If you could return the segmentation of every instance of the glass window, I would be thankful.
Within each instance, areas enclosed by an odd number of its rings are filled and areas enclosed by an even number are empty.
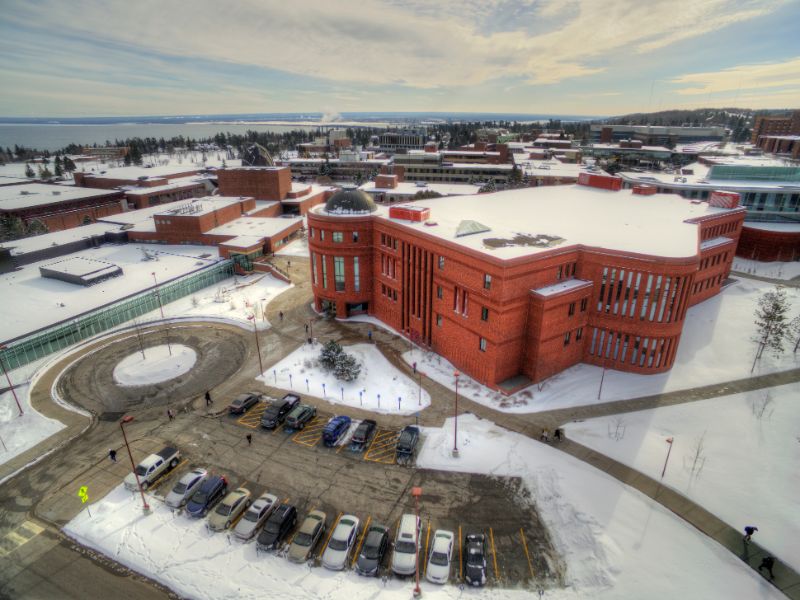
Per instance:
[[[354,274],[354,289],[356,292],[360,291],[360,276],[359,261],[359,257],[355,256],[353,260]]]
[[[313,283],[314,285],[318,285],[317,260],[317,255],[316,253],[312,253],[312,271]]]
[[[575,339],[576,341],[580,341],[582,338],[582,334],[583,328],[578,328],[576,331]]]
[[[492,280],[491,275],[485,273],[484,278],[484,288],[488,290],[489,289],[491,289],[491,284]]]
[[[485,352],[486,350],[486,346],[487,344],[485,339],[484,338],[480,338],[479,345],[479,350]]]
[[[332,234],[332,241],[336,243],[340,243],[343,242],[343,233],[338,231],[334,231]]]
[[[569,304],[568,311],[568,316],[572,316],[575,314],[575,310],[576,306],[575,302],[573,302]]]
[[[320,240],[323,241],[325,240],[325,232],[324,230],[320,230]]]
[[[355,231],[353,231],[352,234],[352,241],[354,242],[358,242],[359,240],[359,232]]]
[[[439,256],[438,259],[438,268],[440,269],[444,269],[445,259],[443,256]]]
[[[436,292],[437,298],[442,299],[443,297],[443,289],[441,286],[437,286],[437,290]]]
[[[581,301],[580,308],[581,312],[582,312],[586,311],[587,307],[587,298],[583,298]]]
[[[437,314],[436,317],[436,324],[439,328],[440,327],[442,326],[442,322],[443,320],[441,315]]]
[[[337,291],[345,291],[345,282],[344,257],[334,257],[334,267],[335,289]]]
[[[327,273],[327,263],[325,255],[321,255],[322,271],[322,278],[323,288],[328,288]],[[323,230],[320,230],[321,235]]]
[[[315,228],[311,227],[309,229],[309,237],[312,238],[314,237],[314,229]]]
[[[571,336],[571,332],[567,331],[564,336],[564,340],[563,345],[565,346],[569,345]]]
[[[482,307],[481,312],[481,320],[486,321],[488,321],[489,315],[489,309],[485,307]]]

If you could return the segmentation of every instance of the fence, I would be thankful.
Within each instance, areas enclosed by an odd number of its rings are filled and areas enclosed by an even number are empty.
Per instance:
[[[227,260],[138,294],[104,306],[16,340],[7,342],[9,346],[0,352],[0,359],[8,370],[17,368],[120,325],[159,308],[158,294],[160,294],[162,303],[166,304],[234,275],[234,260]]]

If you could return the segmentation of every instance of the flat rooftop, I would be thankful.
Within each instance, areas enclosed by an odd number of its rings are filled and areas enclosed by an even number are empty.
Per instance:
[[[575,245],[581,245],[625,252],[667,257],[692,257],[698,253],[698,225],[684,222],[689,219],[731,212],[727,209],[711,207],[705,202],[693,202],[675,194],[634,195],[631,190],[609,191],[577,185],[526,188],[473,196],[456,196],[414,202],[431,210],[429,224],[389,218],[389,208],[378,205],[376,216],[426,236],[430,236],[502,259],[511,259]],[[474,221],[489,228],[488,232],[456,236],[460,223],[465,220]],[[323,206],[315,210],[325,215]]]
[[[237,204],[248,197],[207,196],[206,196],[201,198],[188,199],[171,203],[167,205],[161,205],[161,210],[156,212],[151,216],[164,216],[166,217],[179,215],[196,216],[207,214],[233,204]]]
[[[97,178],[108,179],[137,180],[142,177],[147,178],[161,178],[174,175],[188,173],[196,173],[202,170],[202,168],[192,164],[187,165],[147,166],[130,166],[102,168],[94,171],[84,171],[85,175]]]
[[[60,246],[95,236],[100,236],[109,231],[117,231],[121,228],[118,224],[97,222],[82,226],[54,232],[0,243],[0,247],[9,248],[12,256],[18,256],[56,246]]]
[[[287,218],[243,217],[241,217],[230,222],[205,232],[206,235],[230,235],[238,237],[244,236],[251,237],[272,237],[281,233],[297,223],[302,221],[302,217]]]
[[[122,188],[127,195],[150,195],[163,192],[170,191],[199,186],[204,184],[207,178],[194,176],[189,176],[171,179],[167,184],[156,186],[147,187],[137,186],[123,186]]]
[[[480,185],[464,184],[428,183],[422,186],[418,186],[415,182],[399,182],[396,188],[390,188],[376,187],[375,182],[369,182],[360,186],[359,189],[368,193],[382,193],[413,196],[417,193],[422,192],[435,192],[444,196],[455,195],[470,195],[478,193],[481,187]]]
[[[106,196],[119,193],[114,190],[102,190],[70,186],[35,183],[24,184],[0,187],[0,210],[11,211],[35,207],[52,205],[84,199]]]

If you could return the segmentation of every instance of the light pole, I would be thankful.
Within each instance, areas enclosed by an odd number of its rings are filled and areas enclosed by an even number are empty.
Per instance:
[[[664,477],[671,451],[673,444],[674,439],[675,438],[671,437],[666,439],[666,441],[669,445],[668,451],[666,457],[663,469],[662,468],[661,479]]]
[[[421,386],[423,373],[422,372],[418,370],[419,380],[419,388],[418,405],[421,406],[421,398],[422,384]]]
[[[601,397],[602,389],[604,380],[604,376],[606,371],[606,362],[604,358],[603,362],[602,371],[599,389],[598,391],[597,400],[599,401]]]
[[[0,354],[0,365],[7,380],[8,384],[19,410],[19,416],[23,416],[24,412],[17,397],[15,389],[11,381],[3,360],[2,359],[2,354]],[[8,346],[2,345],[0,348],[0,352],[6,350]]]
[[[415,511],[417,519],[417,526],[415,529],[415,567],[416,586],[413,593],[415,597],[419,598],[422,594],[419,582],[419,540],[420,526],[419,503],[419,499],[422,493],[422,487],[413,487],[411,493],[415,500]]]
[[[455,396],[454,419],[454,445],[452,453],[452,456],[457,458],[459,456],[459,452],[457,446],[457,428],[458,406],[458,384],[460,373],[457,371],[454,372],[455,382]]]
[[[143,508],[146,512],[150,510],[149,506],[144,495],[140,480],[136,471],[136,467],[132,457],[132,455],[124,428],[124,424],[132,422],[135,419],[131,416],[125,416],[120,422],[120,426],[126,448],[128,453],[135,478],[142,498]]]
[[[260,370],[259,375],[263,374],[264,372],[260,350],[260,346],[257,331],[255,312],[252,316],[248,317],[248,319],[253,321],[255,341],[256,343],[258,357]]]
[[[156,295],[159,305],[161,317],[162,321],[164,321],[164,314],[163,307],[160,295],[160,291],[157,280],[155,272],[152,272],[156,288]],[[172,356],[168,327],[166,323],[164,323],[166,330],[167,343],[170,356]]]

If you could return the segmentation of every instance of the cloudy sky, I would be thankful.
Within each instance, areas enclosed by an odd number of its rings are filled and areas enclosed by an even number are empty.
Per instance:
[[[202,114],[318,111],[462,111],[605,115],[683,107],[738,106],[757,108],[800,107],[800,0],[231,0],[227,2],[204,0],[4,0],[0,17],[0,116],[86,116]]]

